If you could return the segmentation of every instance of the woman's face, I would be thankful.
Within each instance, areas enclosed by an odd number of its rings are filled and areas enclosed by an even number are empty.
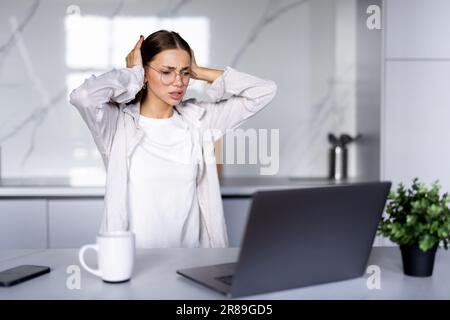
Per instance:
[[[145,76],[148,82],[147,85],[150,91],[160,99],[170,105],[177,105],[182,100],[187,88],[187,84],[184,84],[180,75],[185,74],[190,71],[190,56],[184,49],[170,49],[169,50],[165,50],[154,56],[153,60],[147,63],[145,67]],[[175,78],[174,82],[170,84],[164,83],[161,80],[161,74],[167,80],[169,72],[174,70],[178,74]]]

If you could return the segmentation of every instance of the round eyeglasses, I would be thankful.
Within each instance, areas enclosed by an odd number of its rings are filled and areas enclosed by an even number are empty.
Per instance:
[[[178,73],[174,70],[168,71],[162,71],[158,70],[151,66],[150,64],[145,65],[156,71],[161,74],[160,75],[160,81],[165,85],[169,85],[175,82],[177,74],[178,75],[179,75],[183,85],[188,86],[190,82],[191,76],[191,75],[190,71],[186,70],[185,70],[180,73]]]

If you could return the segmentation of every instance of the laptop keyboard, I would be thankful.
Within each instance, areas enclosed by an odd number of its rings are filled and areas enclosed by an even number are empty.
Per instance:
[[[224,276],[215,278],[217,280],[221,282],[231,286],[233,278],[233,275],[226,275],[228,276]]]

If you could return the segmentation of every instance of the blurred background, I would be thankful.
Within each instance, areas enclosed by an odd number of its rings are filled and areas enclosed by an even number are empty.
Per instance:
[[[0,193],[0,248],[52,248],[75,247],[94,241],[103,209],[104,181],[105,174],[102,162],[89,131],[76,110],[68,101],[69,93],[92,74],[98,75],[112,69],[125,67],[125,57],[142,33],[146,36],[160,29],[175,30],[191,44],[199,65],[220,69],[230,66],[240,71],[275,81],[279,91],[270,105],[245,124],[242,128],[279,129],[279,168],[273,177],[260,177],[261,164],[225,164],[222,169],[222,193],[231,246],[239,246],[253,192],[262,189],[336,184],[335,179],[330,179],[330,150],[329,133],[362,137],[348,146],[348,179],[352,181],[385,180],[409,183],[416,176],[427,182],[439,179],[445,192],[450,189],[449,150],[450,88],[450,2],[446,0],[240,0],[222,1],[218,0],[122,1],[91,0],[87,1],[21,0],[0,3]],[[205,83],[197,81],[189,90],[186,97],[204,98]],[[376,244],[383,244],[384,239],[376,238]]]
[[[356,128],[356,0],[257,1],[95,1],[19,1],[1,4],[1,26],[0,94],[3,102],[1,110],[0,144],[2,148],[2,177],[70,177],[75,183],[99,185],[103,183],[104,171],[100,156],[85,125],[75,109],[68,102],[68,94],[92,74],[98,75],[111,69],[125,67],[125,57],[142,33],[146,36],[160,29],[175,30],[194,48],[198,65],[221,69],[230,66],[238,70],[276,81],[279,91],[271,105],[246,124],[243,128],[280,129],[280,162],[277,176],[324,177],[327,173],[328,132],[347,132],[354,135]],[[259,176],[259,165],[244,165],[230,164],[223,167],[223,176]],[[203,94],[205,83],[196,82],[185,97],[205,98]],[[356,160],[351,159],[351,174],[356,175]]]

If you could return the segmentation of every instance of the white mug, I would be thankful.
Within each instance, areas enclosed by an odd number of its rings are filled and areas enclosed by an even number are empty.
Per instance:
[[[79,252],[79,260],[82,266],[89,272],[103,279],[103,281],[115,283],[128,281],[131,277],[133,272],[135,256],[135,237],[133,233],[128,231],[116,231],[114,232],[100,233],[97,237],[97,243],[83,246]],[[84,252],[89,249],[97,250],[98,269],[92,269],[84,262]]]

